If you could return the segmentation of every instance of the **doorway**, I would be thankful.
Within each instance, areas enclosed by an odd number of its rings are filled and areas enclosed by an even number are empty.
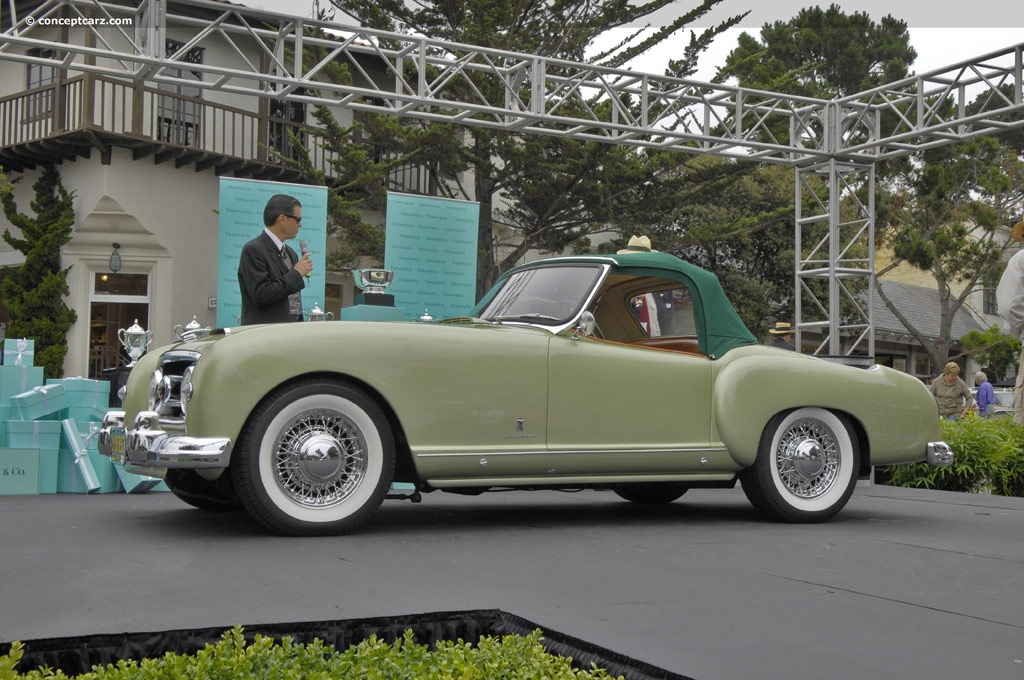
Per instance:
[[[94,272],[90,291],[89,348],[88,378],[101,379],[103,370],[127,365],[131,360],[119,341],[119,330],[126,330],[137,322],[142,328],[149,328],[149,276],[145,274],[127,274],[103,272]]]

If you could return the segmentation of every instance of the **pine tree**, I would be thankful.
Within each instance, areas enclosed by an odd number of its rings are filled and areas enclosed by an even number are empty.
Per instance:
[[[76,313],[65,304],[64,299],[69,293],[67,278],[68,269],[60,269],[61,247],[70,241],[74,221],[73,196],[64,189],[57,168],[48,164],[34,185],[35,198],[30,205],[36,216],[32,217],[19,213],[12,192],[4,192],[1,199],[6,218],[21,231],[21,239],[15,236],[6,228],[2,236],[7,243],[25,255],[24,264],[10,272],[0,285],[0,290],[10,315],[7,337],[35,339],[35,364],[43,367],[46,378],[62,378],[64,359],[67,353],[66,333],[77,319]]]

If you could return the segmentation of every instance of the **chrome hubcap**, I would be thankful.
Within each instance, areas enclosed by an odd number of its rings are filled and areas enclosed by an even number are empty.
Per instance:
[[[778,446],[776,463],[777,471],[782,483],[789,492],[801,498],[816,498],[826,493],[834,484],[838,476],[840,467],[840,455],[837,440],[832,431],[819,421],[814,419],[801,419],[792,424],[782,435]]]
[[[302,413],[288,422],[277,439],[274,457],[275,478],[279,486],[295,503],[308,507],[326,507],[344,502],[358,487],[366,475],[368,460],[366,444],[361,431],[351,420],[340,413],[328,410],[315,410]]]
[[[822,447],[814,440],[809,439],[798,443],[795,448],[793,464],[796,471],[802,476],[809,479],[818,476],[824,468],[825,464]]]

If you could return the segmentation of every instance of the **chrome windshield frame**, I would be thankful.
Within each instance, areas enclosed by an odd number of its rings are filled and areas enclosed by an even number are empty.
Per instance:
[[[614,260],[609,260],[604,262],[585,263],[596,265],[599,271],[592,284],[583,299],[582,303],[567,321],[554,324],[533,322],[527,319],[510,319],[506,320],[484,319],[488,322],[501,325],[522,326],[546,330],[553,335],[557,335],[576,326],[580,317],[591,305],[613,266]],[[579,267],[581,263],[571,260],[567,260],[562,263],[557,258],[539,261],[535,267],[528,265],[517,267],[508,273],[519,272],[535,268],[551,268],[561,266]]]

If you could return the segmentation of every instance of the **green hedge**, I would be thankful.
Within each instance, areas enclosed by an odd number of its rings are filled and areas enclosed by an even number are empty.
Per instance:
[[[921,463],[889,467],[885,470],[890,485],[976,493],[989,493],[1008,496],[1024,496],[1024,428],[1005,417],[982,419],[971,414],[957,421],[941,421],[942,436],[955,452],[955,464],[945,467],[934,467]]]
[[[279,644],[273,638],[257,635],[249,642],[241,626],[224,633],[217,645],[209,645],[194,655],[180,655],[172,652],[156,659],[126,660],[76,676],[80,680],[212,680],[326,680],[336,678],[358,678],[368,680],[405,680],[439,678],[478,680],[497,678],[512,680],[579,680],[612,678],[604,669],[579,670],[572,667],[570,658],[548,654],[540,641],[542,631],[536,630],[529,636],[482,636],[476,646],[459,640],[437,642],[435,650],[416,643],[410,630],[391,646],[374,636],[340,653],[319,640],[307,645],[296,644],[287,636]],[[23,644],[14,642],[8,655],[0,656],[0,680],[51,678],[69,678],[62,672],[47,669],[20,674],[15,669],[23,653]]]

